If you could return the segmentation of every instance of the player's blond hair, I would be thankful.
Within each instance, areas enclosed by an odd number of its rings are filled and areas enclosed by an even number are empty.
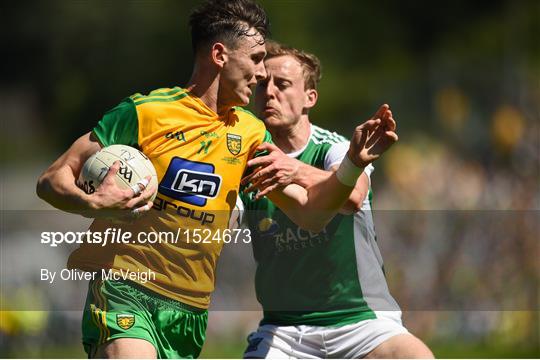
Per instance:
[[[322,76],[321,71],[321,64],[319,59],[315,55],[277,42],[272,40],[266,40],[266,48],[267,54],[265,59],[288,55],[294,57],[299,62],[302,67],[303,71],[305,85],[305,89],[316,89],[319,82]]]

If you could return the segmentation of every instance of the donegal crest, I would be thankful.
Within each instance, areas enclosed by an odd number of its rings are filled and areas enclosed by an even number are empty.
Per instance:
[[[227,133],[227,146],[230,153],[234,155],[238,155],[240,153],[241,149],[241,144],[242,136],[238,135]]]
[[[135,315],[129,314],[117,314],[116,317],[116,321],[119,327],[120,326],[122,329],[127,330],[129,329],[134,325],[135,321]]]

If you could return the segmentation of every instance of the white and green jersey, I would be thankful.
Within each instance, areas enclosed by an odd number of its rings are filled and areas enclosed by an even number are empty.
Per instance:
[[[383,270],[383,261],[377,245],[371,210],[371,188],[361,210],[350,216],[337,215],[321,233],[315,234],[302,229],[295,224],[266,197],[255,202],[252,194],[242,194],[245,211],[245,218],[253,234],[253,251],[257,263],[256,280],[257,297],[263,308],[264,317],[260,324],[334,326],[348,324],[377,317],[376,310],[400,310],[389,292]],[[288,155],[318,168],[327,170],[341,162],[348,149],[348,142],[344,137],[312,125],[310,138],[304,149]],[[374,168],[370,164],[365,171],[369,177]]]

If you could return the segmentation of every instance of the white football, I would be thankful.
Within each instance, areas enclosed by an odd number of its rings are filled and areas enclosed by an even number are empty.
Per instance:
[[[146,155],[137,149],[126,145],[112,145],[102,149],[87,159],[82,169],[76,184],[88,194],[94,193],[107,174],[110,167],[116,160],[120,161],[120,168],[116,175],[116,182],[120,188],[130,188],[146,177],[151,175],[151,180],[148,186],[152,186],[156,190],[151,199],[153,201],[157,194],[158,183],[156,171],[153,165]]]

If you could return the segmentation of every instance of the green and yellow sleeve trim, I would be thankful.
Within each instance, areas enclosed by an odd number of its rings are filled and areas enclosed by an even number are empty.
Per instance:
[[[133,101],[135,105],[139,105],[150,102],[170,102],[179,100],[188,95],[188,91],[180,87],[176,87],[172,89],[160,89],[153,91],[147,96],[140,94],[136,94],[130,97]]]

